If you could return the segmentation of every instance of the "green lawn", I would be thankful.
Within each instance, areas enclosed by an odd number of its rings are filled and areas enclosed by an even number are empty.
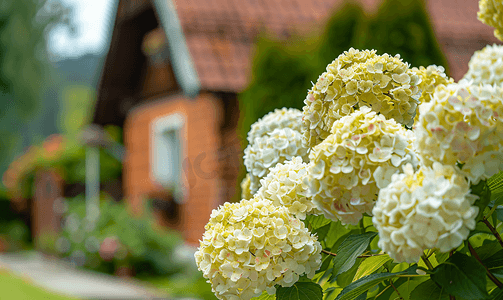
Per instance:
[[[42,288],[37,286],[28,279],[16,276],[9,271],[0,268],[0,300],[76,300],[77,298],[61,295],[48,291]]]
[[[186,274],[180,274],[174,275],[168,278],[166,277],[149,277],[137,278],[141,280],[149,283],[158,289],[167,294],[174,297],[192,297],[207,300],[217,300],[217,299],[211,290],[210,284],[203,278],[201,273],[198,272],[190,275]]]

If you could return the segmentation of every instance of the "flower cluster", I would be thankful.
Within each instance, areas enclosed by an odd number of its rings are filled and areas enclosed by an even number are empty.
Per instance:
[[[250,188],[251,194],[256,193],[259,188],[259,180],[269,173],[269,168],[274,167],[277,163],[281,163],[287,160],[291,160],[294,156],[299,156],[306,160],[308,149],[303,145],[301,133],[290,128],[277,128],[262,137],[255,138],[252,144],[248,145],[244,152],[244,164],[250,176]]]
[[[469,68],[463,79],[472,80],[474,84],[494,84],[502,86],[503,84],[503,45],[495,45],[488,45],[481,50],[475,52],[471,58],[469,64]]]
[[[331,134],[322,142],[313,148],[309,156],[310,160],[306,181],[309,188],[308,193],[317,207],[323,212],[326,217],[335,220],[339,219],[344,223],[357,224],[363,213],[370,213],[376,200],[379,189],[386,187],[390,182],[392,174],[398,171],[401,165],[408,163],[418,164],[412,146],[411,131],[408,131],[392,119],[388,120],[382,115],[378,115],[368,107],[363,107],[349,115],[334,122]]]
[[[451,84],[447,86],[439,86],[433,95],[431,102],[422,104],[419,108],[420,114],[419,124],[415,127],[416,141],[416,147],[421,160],[429,167],[435,161],[449,165],[463,164],[461,171],[471,182],[475,184],[482,180],[490,177],[503,169],[503,137],[501,133],[503,129],[503,87],[487,85],[475,86],[464,80],[456,84]]]
[[[248,174],[247,173],[245,177],[242,181],[240,187],[241,185],[241,198],[244,199],[251,199],[253,196],[252,192],[251,194],[250,186],[251,182],[250,175]]]
[[[380,190],[378,199],[373,210],[373,222],[379,234],[378,246],[398,262],[404,262],[413,263],[417,262],[425,249],[437,248],[444,253],[456,248],[468,237],[469,231],[474,229],[476,224],[475,219],[478,213],[478,207],[472,206],[477,197],[470,194],[470,186],[463,176],[457,173],[455,167],[435,163],[430,167],[422,167],[415,173],[411,165],[404,166],[404,174],[393,174],[391,183],[387,187]]]
[[[392,118],[399,123],[411,126],[416,109],[420,92],[417,86],[420,82],[420,78],[409,68],[409,64],[402,61],[399,55],[391,56],[387,54],[377,55],[375,50],[368,50],[360,51],[352,48],[345,52],[327,66],[327,71],[320,75],[317,81],[309,91],[304,101],[302,130],[306,144],[312,147],[328,137],[333,123],[342,117],[350,114],[361,106],[369,106],[372,110],[381,114],[388,118]]]
[[[275,291],[274,285],[278,284],[285,287],[292,286],[304,273],[311,279],[321,264],[321,245],[298,218],[291,215],[286,208],[274,206],[270,200],[255,197],[251,200],[243,200],[238,203],[227,203],[212,212],[210,219],[195,257],[199,269],[212,285],[213,292],[220,299],[250,299],[261,294],[265,290],[271,294]]]
[[[454,82],[453,78],[448,77],[445,73],[445,69],[441,66],[431,65],[426,68],[422,66],[418,68],[415,67],[411,69],[422,79],[418,85],[418,86],[422,93],[419,99],[419,103],[425,103],[430,102],[432,94],[437,86],[441,84],[446,85]],[[419,114],[417,111],[413,122],[417,123],[419,118]]]
[[[484,23],[495,28],[494,34],[499,40],[503,41],[503,2],[500,0],[480,0],[479,5],[479,11],[477,15],[479,20]]]
[[[303,181],[307,174],[307,164],[303,162],[301,157],[295,157],[290,161],[288,161],[283,164],[279,163],[273,168],[272,168],[267,176],[260,180],[261,186],[257,193],[258,196],[272,201],[274,205],[286,207],[290,213],[302,220],[306,218],[306,214],[318,214],[319,212],[315,207],[311,200],[305,196],[307,188]]]
[[[253,144],[255,139],[265,136],[272,131],[277,128],[290,128],[293,130],[300,132],[301,128],[300,122],[302,117],[302,113],[300,110],[293,108],[283,108],[281,109],[275,109],[274,111],[267,114],[252,125],[247,137],[249,144]]]

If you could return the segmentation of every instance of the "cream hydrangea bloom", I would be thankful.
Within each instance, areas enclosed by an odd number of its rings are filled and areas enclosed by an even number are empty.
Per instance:
[[[413,67],[412,70],[422,79],[418,86],[422,93],[419,99],[419,103],[423,103],[430,102],[432,94],[437,86],[441,84],[446,85],[454,82],[453,78],[448,77],[445,73],[445,69],[441,66],[431,65],[427,67],[420,66],[419,68]],[[419,114],[416,110],[416,114],[414,119],[414,123],[417,123],[419,118]]]
[[[453,166],[443,165],[436,162],[431,167],[422,167],[415,173],[411,165],[404,166],[404,174],[394,174],[389,185],[379,191],[379,196],[373,211],[373,223],[379,234],[378,246],[398,262],[417,263],[425,249],[437,248],[442,252],[448,252],[456,248],[467,238],[470,231],[475,228],[476,223],[475,219],[478,213],[478,207],[472,206],[477,197],[469,194],[470,186],[466,180]]]
[[[433,95],[432,102],[421,104],[419,108],[420,114],[419,122],[415,128],[416,140],[416,148],[423,163],[429,166],[435,161],[449,165],[463,164],[461,171],[468,178],[470,182],[476,184],[481,180],[489,178],[503,169],[503,87],[487,85],[473,86],[467,81],[460,81],[459,83],[446,86],[439,86]]]
[[[412,147],[412,132],[405,129],[392,119],[387,119],[382,115],[378,115],[367,107],[363,107],[349,115],[334,122],[331,135],[312,149],[309,157],[310,161],[306,183],[309,187],[308,194],[317,207],[329,219],[342,221],[342,223],[357,224],[364,212],[370,214],[376,200],[379,189],[386,187],[391,182],[391,177],[405,163],[417,164],[417,160]]]
[[[393,118],[399,123],[411,126],[416,109],[420,92],[417,86],[420,82],[420,78],[409,68],[409,64],[403,62],[399,55],[391,56],[387,54],[377,55],[375,50],[366,50],[362,51],[351,48],[328,65],[325,72],[321,74],[317,81],[309,91],[304,101],[302,131],[307,145],[312,147],[328,137],[333,123],[342,117],[350,114],[361,106],[369,106],[375,111],[383,115],[387,118]]]
[[[300,156],[307,161],[308,155],[307,156],[308,148],[303,146],[301,133],[290,128],[276,128],[271,132],[261,137],[254,139],[254,142],[248,145],[244,152],[244,164],[248,173],[250,174],[250,188],[251,194],[255,194],[258,190],[260,186],[259,180],[269,173],[269,168],[273,167],[277,164],[291,159],[296,156]]]
[[[307,186],[302,182],[307,175],[307,164],[303,162],[302,157],[294,157],[293,159],[284,163],[279,163],[271,169],[267,176],[260,180],[261,186],[257,193],[258,196],[272,201],[274,205],[286,207],[290,213],[302,220],[306,218],[306,214],[316,214],[320,213],[313,203],[310,198],[306,197]]]
[[[479,20],[484,23],[495,28],[494,34],[499,40],[503,41],[503,0],[479,0],[479,11],[477,15]]]
[[[488,45],[481,50],[475,52],[471,58],[469,64],[469,68],[463,79],[472,80],[474,84],[494,84],[502,86],[503,84],[503,45],[495,45]]]
[[[301,131],[301,125],[302,113],[300,110],[293,108],[283,108],[281,109],[275,109],[274,111],[267,114],[252,125],[247,137],[249,144],[253,144],[255,139],[265,136],[272,131],[277,128],[289,128],[299,132]]]
[[[220,299],[250,299],[261,294],[265,290],[271,294],[275,292],[274,284],[285,287],[292,286],[304,273],[311,279],[321,264],[321,252],[322,248],[315,235],[310,234],[302,221],[290,214],[286,208],[274,206],[270,200],[255,197],[251,200],[243,200],[238,203],[227,203],[212,212],[210,219],[195,257],[198,268],[211,285],[214,293]]]

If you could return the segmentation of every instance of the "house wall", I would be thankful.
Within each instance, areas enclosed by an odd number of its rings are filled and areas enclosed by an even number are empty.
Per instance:
[[[33,203],[32,212],[32,234],[35,239],[35,243],[38,248],[44,242],[40,240],[46,238],[45,234],[54,234],[60,231],[62,213],[57,211],[55,204],[63,195],[63,180],[56,172],[49,170],[41,170],[35,174]]]
[[[124,127],[124,142],[128,153],[124,165],[123,175],[126,199],[132,212],[138,215],[142,213],[144,202],[148,197],[152,197],[163,193],[162,189],[153,179],[151,173],[151,149],[152,137],[151,126],[154,119],[163,116],[178,113],[184,116],[185,122],[182,129],[183,143],[182,155],[183,159],[183,179],[186,183],[188,192],[180,209],[179,221],[175,228],[180,230],[188,244],[197,245],[204,231],[204,227],[208,220],[212,210],[224,202],[221,196],[222,181],[220,177],[219,150],[221,143],[220,125],[223,114],[222,101],[210,93],[202,93],[195,99],[189,99],[180,94],[157,98],[153,101],[148,101],[131,111],[126,119]]]

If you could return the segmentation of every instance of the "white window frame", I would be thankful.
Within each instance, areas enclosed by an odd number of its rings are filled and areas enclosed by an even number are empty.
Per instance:
[[[151,133],[152,139],[151,146],[150,173],[152,181],[156,182],[167,188],[175,187],[173,191],[175,201],[182,203],[186,199],[188,192],[187,186],[183,174],[183,161],[185,157],[185,146],[184,144],[186,139],[185,132],[185,116],[179,113],[173,113],[171,114],[155,118],[151,124]],[[165,134],[174,130],[179,142],[178,166],[178,175],[171,185],[167,185],[158,178],[165,175],[158,169],[160,168],[158,154],[158,149],[162,143],[161,139],[165,139]]]

